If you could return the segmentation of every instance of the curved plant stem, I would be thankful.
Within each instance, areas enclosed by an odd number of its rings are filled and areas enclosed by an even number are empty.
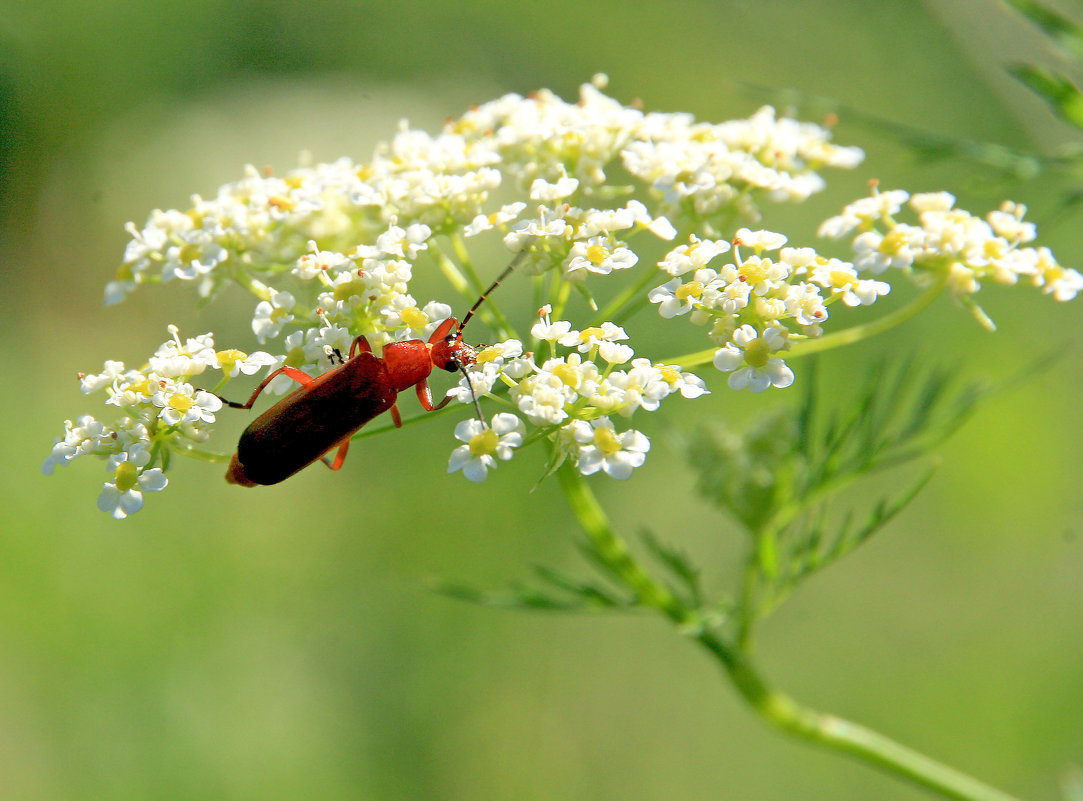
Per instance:
[[[579,475],[570,464],[565,463],[557,472],[560,483],[572,509],[601,562],[613,575],[635,593],[640,604],[657,609],[680,624],[687,621],[686,610],[668,588],[654,579],[634,558],[626,543],[612,530],[604,511],[593,494]]]
[[[910,319],[927,307],[940,293],[944,286],[946,276],[938,279],[907,305],[879,319],[815,339],[805,340],[794,344],[789,352],[790,357],[802,356],[838,347],[849,345],[884,332]]]
[[[779,729],[812,743],[840,752],[852,755],[889,773],[934,791],[945,797],[970,801],[1018,801],[1007,794],[862,725],[803,706],[785,694],[769,688],[750,664],[739,654],[735,654],[712,634],[705,632],[698,637],[699,642],[719,659],[740,694],[760,716]]]
[[[837,752],[849,754],[888,773],[939,793],[944,797],[969,801],[1017,801],[1013,797],[870,729],[842,718],[803,706],[785,694],[770,688],[743,652],[712,631],[694,624],[699,618],[696,610],[684,606],[676,595],[654,577],[637,561],[625,542],[612,528],[602,507],[581,477],[566,463],[557,472],[561,486],[578,521],[590,541],[593,555],[610,574],[634,592],[640,605],[656,609],[677,624],[709,652],[720,664],[741,696],[759,716],[777,728],[803,740]]]

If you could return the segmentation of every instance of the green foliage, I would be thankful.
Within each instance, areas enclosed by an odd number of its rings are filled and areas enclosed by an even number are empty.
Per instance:
[[[844,557],[885,527],[929,481],[935,468],[928,466],[887,494],[858,508],[845,508],[839,493],[876,473],[929,459],[930,453],[965,421],[984,392],[976,383],[957,385],[950,370],[920,367],[913,358],[871,370],[863,386],[848,402],[827,409],[821,402],[822,384],[811,377],[802,403],[767,413],[740,432],[717,426],[687,438],[685,448],[701,494],[736,523],[749,542],[742,586],[718,599],[706,599],[701,580],[703,571],[684,553],[650,531],[642,532],[642,547],[658,574],[652,577],[681,610],[680,619],[698,626],[734,623],[738,641],[748,636],[754,624],[776,608],[800,583]],[[583,539],[579,548],[600,576],[585,580],[551,567],[535,567],[535,582],[518,584],[501,591],[483,591],[459,585],[444,585],[438,589],[456,598],[490,606],[566,611],[637,608],[645,604],[634,588],[614,589],[623,576],[613,569],[612,555],[601,552],[592,539]]]
[[[917,366],[908,358],[894,365],[882,364],[870,372],[863,388],[846,404],[828,410],[821,405],[815,379],[808,382],[809,389],[801,405],[769,414],[740,434],[719,427],[689,441],[687,451],[697,474],[699,492],[738,523],[750,541],[742,591],[741,627],[746,637],[752,625],[782,602],[800,583],[857,548],[882,528],[911,501],[933,474],[930,466],[899,489],[867,505],[867,509],[838,511],[840,492],[877,473],[925,458],[968,417],[983,392],[976,384],[953,386],[952,371]]]
[[[1006,0],[1009,4],[1024,15],[1033,23],[1042,29],[1058,46],[1078,59],[1083,58],[1083,27],[1075,23],[1050,7],[1032,0]]]
[[[1023,64],[1010,67],[1010,72],[1036,94],[1043,98],[1061,118],[1078,128],[1083,128],[1083,97],[1080,90],[1069,77],[1041,68]]]
[[[1083,130],[1083,94],[1071,78],[1055,71],[1029,64],[1016,64],[1009,71],[1050,106],[1057,115],[1075,127]],[[1037,26],[1061,49],[1077,62],[1083,59],[1083,27],[1077,24],[1045,5],[1029,0],[1007,0],[1010,4]]]

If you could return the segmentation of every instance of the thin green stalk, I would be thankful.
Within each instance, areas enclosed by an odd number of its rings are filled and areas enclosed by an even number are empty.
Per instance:
[[[557,472],[559,482],[578,521],[594,547],[595,552],[612,574],[627,585],[635,594],[640,603],[659,610],[677,622],[686,622],[687,612],[670,590],[651,576],[635,559],[624,541],[613,531],[603,509],[586,483],[567,461]]]
[[[788,355],[792,358],[852,344],[884,332],[910,319],[926,308],[942,292],[946,278],[945,274],[933,283],[910,303],[879,319],[818,338],[805,340],[796,343],[792,346]]]
[[[433,254],[441,271],[452,286],[468,302],[483,290],[484,286],[476,272],[461,237],[453,236],[448,237],[461,264],[456,264],[440,249],[430,242],[430,250]],[[490,299],[478,311],[478,315],[501,337],[505,338],[511,335],[513,329],[497,303]]]
[[[700,643],[720,661],[740,694],[760,716],[777,728],[811,743],[854,756],[884,771],[939,793],[945,797],[967,801],[1018,801],[1009,795],[862,725],[803,706],[788,696],[768,687],[749,662],[734,652],[708,631],[697,636]]]
[[[664,284],[665,280],[660,279],[657,271],[652,269],[643,274],[639,280],[633,285],[628,287],[597,313],[590,324],[597,325],[602,322],[615,320],[624,308],[636,300],[642,301],[644,296],[642,291],[652,284]]]
[[[769,687],[744,654],[711,631],[700,627],[686,626],[684,631],[693,632],[696,639],[721,665],[744,700],[764,719],[777,728],[801,739],[834,751],[852,755],[890,774],[939,793],[944,797],[969,801],[1018,801],[1011,796],[859,724],[803,706],[788,696]],[[594,554],[609,572],[633,591],[641,604],[656,609],[679,625],[695,620],[695,610],[686,608],[666,586],[654,579],[632,555],[626,543],[612,528],[603,509],[582,478],[566,463],[556,473],[574,514],[594,547]]]

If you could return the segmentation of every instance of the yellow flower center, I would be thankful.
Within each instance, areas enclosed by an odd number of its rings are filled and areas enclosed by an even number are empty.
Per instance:
[[[769,267],[772,263],[769,259],[748,259],[750,260],[740,266],[740,274],[745,277],[748,282],[752,284],[757,284],[767,279]]]
[[[282,195],[274,195],[269,198],[269,203],[272,207],[288,211],[293,209],[296,205],[294,201],[287,197]]]
[[[350,281],[336,285],[334,291],[334,297],[336,301],[344,301],[353,296],[362,296],[366,288],[362,281]]]
[[[216,356],[224,371],[230,372],[238,362],[242,362],[247,358],[247,354],[241,351],[233,349],[216,352]]]
[[[576,389],[580,383],[580,375],[579,371],[576,367],[566,364],[556,365],[552,373],[566,385]]]
[[[752,367],[761,369],[766,366],[770,355],[770,346],[764,337],[758,337],[745,345],[743,350],[745,362]]]
[[[157,388],[157,384],[149,379],[132,384],[129,388],[130,391],[143,396],[149,396],[153,395]]]
[[[480,365],[497,360],[501,356],[501,352],[500,348],[490,346],[480,351],[475,358],[475,363]]]
[[[830,272],[829,276],[832,287],[838,289],[842,289],[850,286],[854,279],[852,275],[844,271],[838,270],[834,270]]]
[[[411,328],[422,328],[429,324],[429,319],[427,315],[416,307],[410,307],[402,311],[401,318],[406,325]]]
[[[495,431],[491,429],[486,429],[480,433],[473,436],[468,444],[470,453],[474,456],[490,455],[495,452],[499,441],[499,437]]]
[[[137,486],[137,481],[139,473],[139,469],[133,462],[125,460],[116,467],[115,474],[115,482],[117,489],[121,492],[125,492],[130,490]]]
[[[179,393],[171,396],[169,400],[169,405],[170,407],[179,411],[186,411],[194,405],[194,400],[187,396]]]
[[[662,378],[669,384],[672,385],[678,383],[681,377],[680,371],[670,366],[659,366]]]
[[[601,265],[610,255],[610,251],[604,246],[599,244],[588,246],[586,256],[595,265]]]
[[[593,339],[596,340],[604,338],[605,332],[601,327],[590,327],[580,331],[579,340],[584,343]]]
[[[618,452],[622,449],[621,443],[613,429],[603,426],[595,429],[593,439],[595,445],[607,455],[611,455]]]
[[[685,301],[691,298],[697,299],[703,296],[704,286],[702,282],[693,281],[684,284],[676,290],[675,297],[681,301]]]
[[[1008,249],[1008,243],[1001,239],[989,239],[984,244],[983,250],[986,257],[992,260],[998,260],[1004,257]]]
[[[907,240],[906,232],[896,229],[887,233],[883,238],[879,247],[879,251],[886,254],[895,254],[902,250]]]

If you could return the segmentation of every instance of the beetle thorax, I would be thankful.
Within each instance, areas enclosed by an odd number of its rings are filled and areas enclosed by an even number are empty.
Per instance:
[[[402,391],[419,383],[431,374],[433,365],[427,343],[420,340],[408,340],[389,343],[384,347],[381,357],[391,382],[397,391]]]

